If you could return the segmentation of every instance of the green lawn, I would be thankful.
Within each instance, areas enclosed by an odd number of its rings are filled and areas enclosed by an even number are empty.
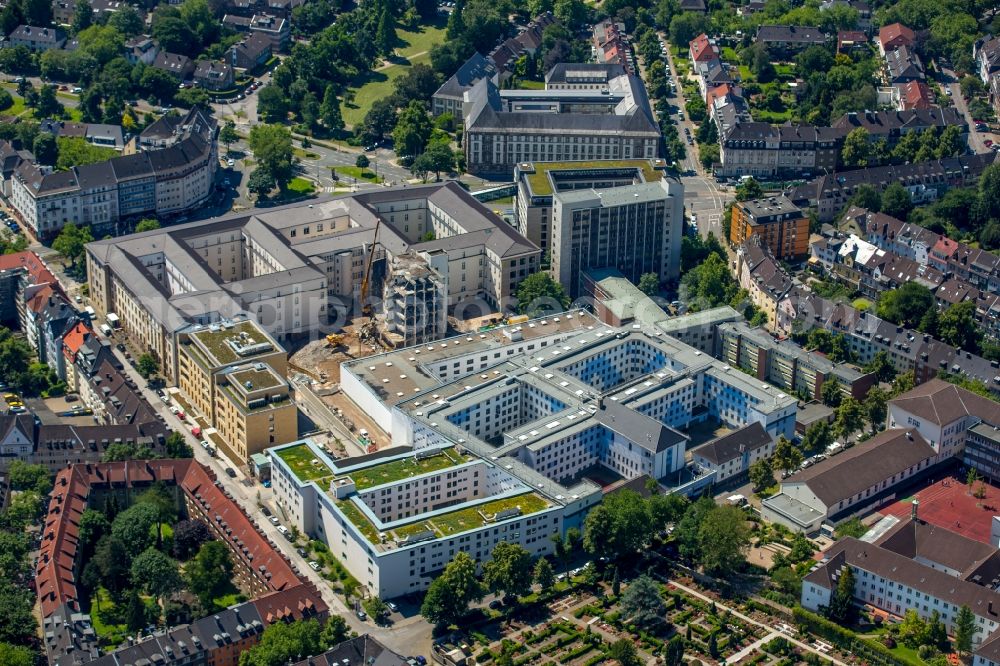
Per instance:
[[[534,493],[527,493],[519,496],[499,499],[480,505],[459,510],[441,515],[432,519],[433,524],[443,535],[447,536],[473,529],[487,524],[483,516],[491,516],[508,509],[520,507],[522,516],[537,512],[548,507],[549,503],[540,496]]]
[[[101,642],[106,645],[116,645],[124,641],[128,632],[125,623],[118,624],[118,611],[107,590],[100,587],[91,602],[91,618],[94,629]]]
[[[760,122],[764,122],[774,124],[780,124],[792,119],[794,113],[790,108],[782,112],[776,112],[754,108],[751,113],[755,121]]]
[[[419,459],[411,457],[389,462],[349,473],[359,491],[378,485],[390,483],[415,476],[448,468],[466,462],[469,458],[457,452],[454,448],[444,450],[439,454]]]
[[[305,443],[296,446],[283,449],[277,452],[278,457],[288,465],[296,476],[302,481],[314,480],[332,476],[333,472],[327,465],[316,457],[311,449]]]
[[[721,48],[720,53],[722,59],[730,64],[737,64],[740,60],[736,50],[729,46],[725,46]]]
[[[383,179],[377,176],[370,168],[362,169],[355,166],[337,166],[335,170],[337,179],[343,181],[345,176],[357,180],[362,180],[372,182],[381,182]]]
[[[741,64],[738,68],[740,76],[742,83],[746,84],[755,80],[750,69],[746,66]]]
[[[542,90],[546,87],[543,81],[519,80],[516,86],[520,89],[533,90]]]
[[[301,159],[310,159],[314,160],[319,158],[319,155],[316,153],[302,149],[303,148],[293,147],[293,155]]]
[[[294,177],[289,183],[287,187],[287,191],[296,195],[302,196],[314,193],[315,187],[313,181],[300,177]]]
[[[433,24],[421,27],[418,31],[398,30],[399,43],[396,50],[399,59],[404,60],[386,68],[366,73],[353,83],[350,89],[355,95],[353,103],[349,106],[342,103],[342,116],[348,127],[352,127],[362,121],[368,110],[375,101],[391,94],[393,90],[393,81],[407,72],[414,65],[422,63],[429,64],[430,60],[429,52],[432,46],[444,41],[445,23],[439,20]]]
[[[236,604],[246,601],[246,597],[233,587],[233,591],[225,595],[213,599],[213,602],[217,608],[222,609],[228,608]]]

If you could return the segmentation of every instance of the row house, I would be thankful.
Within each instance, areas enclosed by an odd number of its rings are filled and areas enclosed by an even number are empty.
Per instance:
[[[785,56],[791,56],[812,46],[822,46],[826,44],[828,38],[818,27],[781,25],[760,25],[757,31],[754,41],[759,44],[764,44],[770,52]]]

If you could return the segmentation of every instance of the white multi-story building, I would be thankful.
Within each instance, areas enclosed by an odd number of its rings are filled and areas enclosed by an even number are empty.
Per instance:
[[[823,564],[808,574],[802,583],[801,606],[816,613],[829,605],[839,580],[848,566],[854,575],[854,600],[856,604],[873,607],[900,619],[911,609],[924,619],[937,615],[950,635],[955,633],[955,622],[962,607],[966,606],[973,612],[976,622],[972,641],[975,666],[995,666],[1000,660],[1000,640],[995,633],[1000,623],[1000,596],[997,579],[1000,568],[1000,550],[929,524],[914,516],[871,541],[849,538],[841,539],[826,552]]]

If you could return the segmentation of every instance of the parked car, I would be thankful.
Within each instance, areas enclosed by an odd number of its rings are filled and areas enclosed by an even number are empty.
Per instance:
[[[359,610],[355,612],[358,619],[362,621],[366,621],[368,616],[367,615],[363,610]]]
[[[226,467],[225,470],[226,474],[231,478],[236,478],[237,475],[234,469],[230,467]]]
[[[399,610],[398,605],[391,601],[387,601],[386,605],[390,611],[391,612],[398,612]]]
[[[315,571],[319,572],[321,568],[317,561],[311,561],[308,563],[309,567]]]
[[[306,558],[308,555],[308,551],[301,547],[297,547],[296,551],[301,557]]]
[[[261,512],[262,512],[264,516],[269,518],[272,516],[272,512],[270,510],[267,506],[262,506],[261,508]]]
[[[280,523],[279,519],[275,516],[273,516],[273,515],[269,517],[269,520],[272,524],[280,527]]]

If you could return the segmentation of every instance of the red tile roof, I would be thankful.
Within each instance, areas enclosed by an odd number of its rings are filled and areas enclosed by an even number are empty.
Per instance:
[[[899,87],[903,110],[920,109],[927,109],[932,107],[930,89],[924,82],[917,81],[913,81],[898,85]]]
[[[0,255],[0,271],[23,268],[33,277],[32,281],[36,284],[57,283],[55,276],[48,270],[38,255],[30,251],[25,251],[17,253],[5,255]]]
[[[706,62],[719,58],[719,53],[717,47],[711,43],[706,34],[702,33],[689,43],[689,48],[692,59],[696,62]]]
[[[916,39],[914,31],[900,23],[895,23],[880,28],[879,33],[879,40],[884,51],[887,51],[902,46],[911,46],[915,43]]]
[[[87,336],[93,333],[88,323],[82,321],[75,324],[70,330],[66,332],[63,338],[63,344],[68,358],[72,361],[79,350],[87,338]]]

